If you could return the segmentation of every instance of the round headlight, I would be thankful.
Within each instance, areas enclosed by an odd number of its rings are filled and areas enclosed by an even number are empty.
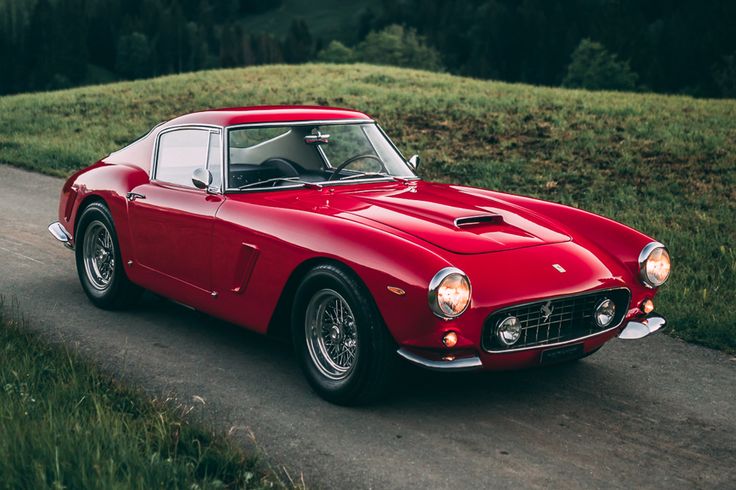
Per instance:
[[[595,320],[598,326],[602,327],[606,327],[610,325],[613,320],[615,315],[616,309],[615,305],[613,301],[609,299],[604,299],[596,308],[594,315]]]
[[[448,267],[439,271],[430,282],[428,298],[430,307],[434,314],[442,318],[448,319],[457,317],[465,311],[470,303],[471,291],[470,283],[466,275],[457,268]]]
[[[510,316],[499,322],[497,329],[496,334],[501,343],[507,346],[510,346],[517,342],[521,335],[522,330],[520,321],[515,316]]]
[[[641,252],[639,258],[639,272],[641,281],[647,286],[651,288],[661,286],[669,277],[671,265],[668,251],[661,243],[653,242],[645,246]]]

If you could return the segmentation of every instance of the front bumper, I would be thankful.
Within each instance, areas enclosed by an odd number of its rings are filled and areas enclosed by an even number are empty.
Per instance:
[[[655,313],[651,313],[644,318],[640,318],[626,322],[623,327],[606,331],[599,334],[581,339],[575,339],[552,346],[546,345],[504,353],[494,353],[482,351],[481,355],[468,353],[455,355],[449,352],[438,356],[428,352],[421,353],[403,347],[398,350],[398,354],[408,361],[426,369],[442,371],[501,370],[521,369],[538,366],[540,362],[541,351],[580,343],[584,344],[584,353],[589,354],[595,351],[609,340],[617,336],[622,339],[639,339],[659,331],[666,323],[665,318]]]
[[[640,339],[656,332],[666,325],[666,319],[657,313],[652,312],[643,319],[629,321],[624,327],[618,337],[627,340]]]
[[[52,223],[47,227],[52,236],[65,245],[68,249],[74,249],[71,236],[61,223],[57,221]]]
[[[412,363],[431,370],[452,371],[464,371],[481,369],[483,366],[482,362],[477,355],[473,356],[456,358],[455,356],[447,356],[437,360],[428,358],[401,347],[397,352],[400,356]]]

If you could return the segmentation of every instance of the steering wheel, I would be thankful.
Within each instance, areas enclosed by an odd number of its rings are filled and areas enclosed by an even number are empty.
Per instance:
[[[363,154],[361,155],[357,155],[349,158],[339,165],[328,178],[327,181],[335,180],[342,171],[344,169],[351,164],[359,160],[364,159],[372,159],[376,161],[381,165],[381,169],[385,171],[386,169],[381,159],[374,155],[370,154]]]
[[[285,159],[281,158],[269,158],[260,165],[263,167],[274,168],[280,172],[281,176],[288,177],[298,177],[301,175],[293,163]]]

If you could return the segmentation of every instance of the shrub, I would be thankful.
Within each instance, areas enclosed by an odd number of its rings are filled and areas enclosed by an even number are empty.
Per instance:
[[[399,25],[391,25],[382,30],[370,32],[362,42],[356,47],[357,57],[360,61],[375,64],[400,66],[438,71],[442,69],[441,57],[438,51],[427,45],[423,37],[417,35],[415,29],[406,29]]]
[[[317,57],[319,61],[331,63],[350,63],[356,61],[355,59],[356,55],[354,50],[346,46],[339,41],[333,40],[322,50],[318,53]]]
[[[588,39],[583,38],[572,54],[570,63],[563,81],[563,86],[575,88],[582,88],[594,90],[635,90],[638,75],[631,70],[628,61],[620,61],[616,55],[608,52],[602,44]]]

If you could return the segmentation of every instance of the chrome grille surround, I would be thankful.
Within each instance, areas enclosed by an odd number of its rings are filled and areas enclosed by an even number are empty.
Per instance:
[[[627,288],[614,288],[545,299],[504,308],[493,312],[485,321],[482,336],[482,346],[485,351],[493,353],[502,353],[557,345],[584,339],[616,328],[621,325],[628,311],[631,295]],[[511,346],[504,346],[496,336],[496,330],[500,322],[510,316],[518,317],[522,325],[522,333],[519,341]],[[616,313],[613,320],[609,326],[601,327],[596,324],[593,315],[596,307],[606,298],[610,299],[615,303]]]

